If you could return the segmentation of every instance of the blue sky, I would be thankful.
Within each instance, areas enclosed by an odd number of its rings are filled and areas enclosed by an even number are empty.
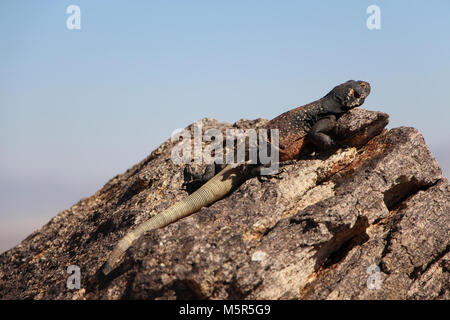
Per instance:
[[[204,117],[211,117],[231,123],[241,118],[272,118],[290,108],[318,99],[336,85],[350,79],[365,80],[372,84],[372,92],[363,107],[390,113],[390,127],[413,126],[419,129],[448,176],[450,169],[449,132],[450,100],[450,1],[437,1],[225,1],[41,1],[1,0],[0,9],[0,252],[14,245],[59,212],[99,189],[107,180],[141,160],[174,131]],[[73,3],[81,8],[81,30],[68,30],[66,8]],[[381,30],[368,30],[366,8],[373,3],[381,8]]]

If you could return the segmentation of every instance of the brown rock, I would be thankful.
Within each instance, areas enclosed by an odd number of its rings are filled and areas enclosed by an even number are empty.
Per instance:
[[[188,194],[183,189],[183,165],[175,165],[170,159],[172,142],[166,141],[148,157],[124,173],[113,178],[98,192],[59,214],[16,247],[0,255],[0,299],[111,299],[128,298],[151,299],[185,299],[189,298],[228,299],[449,299],[450,234],[449,185],[417,129],[403,127],[385,130],[389,118],[385,113],[356,109],[339,119],[338,135],[346,137],[340,141],[351,147],[328,154],[313,154],[281,166],[280,179],[250,179],[231,195],[200,211],[165,228],[149,232],[131,247],[120,267],[107,278],[101,278],[99,271],[115,244],[129,229],[152,216]],[[66,287],[68,265],[78,265],[81,271],[81,290],[71,290]],[[264,126],[266,119],[241,120],[233,125],[238,128]],[[202,119],[203,129],[216,128],[224,130],[233,126],[210,119]]]

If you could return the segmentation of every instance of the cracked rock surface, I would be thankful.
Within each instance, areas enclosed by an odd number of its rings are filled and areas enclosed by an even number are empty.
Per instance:
[[[183,165],[174,164],[170,159],[173,144],[169,139],[145,159],[125,172],[113,178],[93,196],[83,199],[71,208],[60,213],[16,247],[0,255],[0,298],[5,299],[365,299],[450,299],[450,187],[420,133],[415,128],[403,127],[386,130],[388,114],[356,108],[340,118],[337,132],[346,147],[326,154],[314,153],[282,165],[278,179],[249,179],[229,196],[194,214],[162,229],[150,231],[129,249],[122,264],[108,277],[101,277],[99,271],[116,243],[131,228],[188,195],[183,188]],[[202,119],[203,130],[264,127],[267,120],[241,120],[232,125],[211,119]],[[66,288],[69,265],[79,265],[81,274],[81,289],[73,290]]]

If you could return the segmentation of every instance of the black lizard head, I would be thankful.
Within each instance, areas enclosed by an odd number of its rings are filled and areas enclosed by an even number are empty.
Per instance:
[[[365,99],[369,95],[371,87],[369,83],[364,81],[358,81],[350,80],[333,88],[330,94],[332,94],[336,101],[340,103],[341,106],[347,109],[351,109],[359,106],[363,104]]]

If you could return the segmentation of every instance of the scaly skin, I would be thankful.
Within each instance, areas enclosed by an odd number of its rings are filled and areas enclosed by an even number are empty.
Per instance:
[[[269,129],[279,129],[279,158],[281,162],[296,159],[301,153],[303,148],[309,140],[318,148],[324,150],[331,148],[335,144],[332,140],[326,133],[330,132],[335,127],[337,118],[348,111],[363,104],[364,100],[370,94],[370,86],[367,82],[350,80],[334,88],[324,97],[314,102],[288,111],[271,120],[268,126]]]
[[[280,161],[285,161],[295,159],[300,155],[306,142],[310,141],[320,149],[328,149],[335,145],[333,141],[327,134],[335,128],[337,118],[354,107],[361,106],[370,92],[370,86],[367,82],[350,80],[334,88],[326,96],[312,103],[287,111],[269,122],[268,129],[279,129],[279,151]],[[103,268],[103,273],[107,275],[116,268],[128,248],[145,233],[150,230],[164,227],[180,219],[196,212],[202,208],[209,205],[222,198],[243,183],[249,176],[249,170],[243,170],[241,166],[235,167],[228,165],[196,191],[184,199],[141,224],[122,238],[114,249]]]
[[[153,229],[161,228],[170,224],[199,210],[204,207],[220,199],[242,183],[246,179],[247,175],[242,173],[242,168],[228,165],[226,167],[196,191],[184,199],[176,203],[167,209],[155,216],[142,223],[135,229],[124,236],[115,247],[103,269],[105,275],[109,274],[117,265],[121,258],[129,247],[146,232]]]

